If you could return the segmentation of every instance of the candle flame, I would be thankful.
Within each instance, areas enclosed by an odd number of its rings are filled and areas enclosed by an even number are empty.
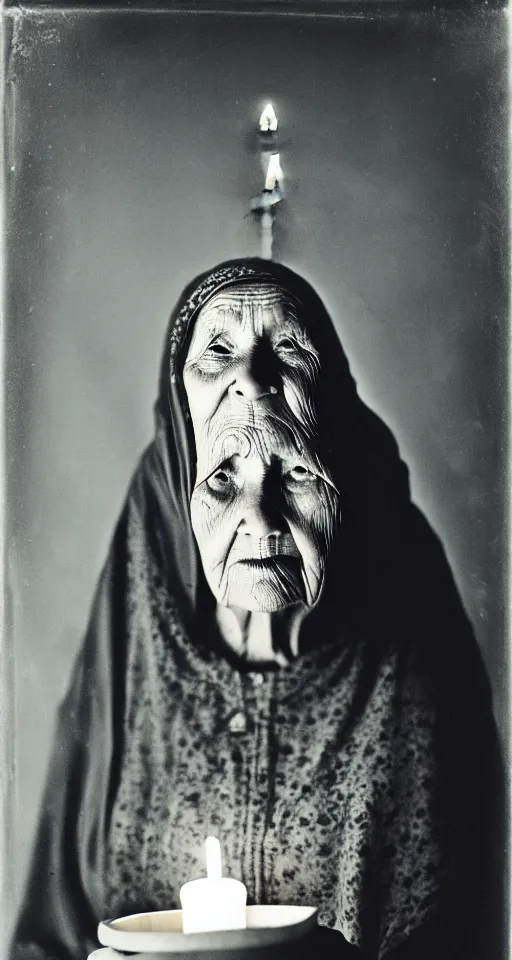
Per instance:
[[[222,878],[222,862],[220,842],[217,837],[209,836],[205,842],[206,864],[207,879],[212,880],[217,880]]]
[[[283,175],[280,163],[279,154],[272,154],[270,158],[265,181],[265,190],[273,190],[283,181]]]
[[[273,132],[277,131],[278,125],[277,117],[271,103],[268,103],[265,107],[260,117],[259,126],[261,132]]]

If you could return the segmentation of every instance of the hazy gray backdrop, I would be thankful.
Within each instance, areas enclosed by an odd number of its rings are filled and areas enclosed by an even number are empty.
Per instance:
[[[20,896],[48,757],[56,705],[66,689],[71,664],[83,634],[95,584],[133,467],[152,432],[152,408],[164,331],[170,309],[187,280],[222,259],[258,252],[257,226],[247,214],[249,198],[263,186],[253,133],[263,104],[270,98],[279,115],[287,197],[276,222],[276,256],[311,279],[336,321],[363,398],[392,427],[411,472],[413,495],[442,539],[491,673],[500,725],[504,730],[506,693],[504,618],[504,478],[506,459],[507,256],[504,221],[505,61],[506,26],[503,13],[320,17],[183,14],[17,12],[10,11],[7,186],[9,207],[6,362],[7,399],[9,670],[12,715],[9,862],[13,907]]]

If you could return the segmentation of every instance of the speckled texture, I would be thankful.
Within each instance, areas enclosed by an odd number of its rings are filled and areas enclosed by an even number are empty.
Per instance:
[[[320,906],[320,922],[340,930],[351,943],[364,944],[369,921],[383,952],[421,923],[434,904],[440,878],[431,713],[412,663],[400,665],[396,651],[381,662],[370,686],[366,686],[364,643],[355,651],[330,648],[269,675],[239,673],[226,660],[205,658],[185,634],[174,600],[165,587],[147,545],[140,518],[133,509],[129,523],[130,640],[125,718],[126,746],[109,835],[106,902],[109,916],[133,909],[179,908],[179,885],[204,873],[203,841],[209,832],[221,837],[227,873],[247,883],[249,902],[314,904]],[[244,725],[245,733],[230,728]],[[371,864],[380,864],[374,876]]]

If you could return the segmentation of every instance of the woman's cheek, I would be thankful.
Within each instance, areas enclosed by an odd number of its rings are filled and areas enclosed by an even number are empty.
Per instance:
[[[288,509],[286,519],[297,548],[301,557],[306,590],[309,605],[313,604],[317,598],[322,584],[325,565],[325,540],[322,540],[321,532],[316,526],[314,520],[314,509],[313,498],[304,494],[295,496],[287,496]]]
[[[193,424],[194,430],[202,429],[206,423],[210,420],[218,405],[221,397],[226,388],[226,383],[229,379],[227,370],[220,368],[204,369],[197,365],[193,365],[184,373],[184,384]]]
[[[198,542],[200,545],[208,539],[215,524],[216,511],[214,505],[205,493],[196,490],[192,495],[190,507],[192,529]]]
[[[317,506],[311,517],[311,526],[319,543],[323,544],[323,548],[326,554],[329,552],[339,525],[339,510],[337,498],[329,497],[325,502]]]
[[[313,378],[308,376],[305,371],[296,371],[288,370],[283,375],[283,391],[285,399],[290,409],[305,430],[308,436],[313,436],[317,430],[317,414],[315,396],[315,387]]]
[[[289,494],[287,498],[287,519],[298,548],[301,554],[307,553],[308,563],[315,570],[322,571],[339,522],[339,514],[337,498],[323,483],[320,488],[316,487],[301,494]],[[302,544],[302,550],[298,541]]]
[[[192,495],[190,507],[192,529],[197,542],[202,563],[206,574],[211,570],[219,568],[219,575],[224,561],[228,553],[236,531],[237,522],[236,497],[226,501],[219,500],[210,494],[207,489],[197,488]]]

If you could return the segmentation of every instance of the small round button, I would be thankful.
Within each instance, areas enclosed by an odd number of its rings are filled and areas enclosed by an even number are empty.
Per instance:
[[[263,674],[259,673],[255,673],[253,677],[253,682],[255,686],[260,686],[264,683],[264,678]]]
[[[244,733],[246,730],[246,720],[244,715],[241,711],[234,714],[231,718],[229,722],[229,728],[230,732],[235,733]]]

